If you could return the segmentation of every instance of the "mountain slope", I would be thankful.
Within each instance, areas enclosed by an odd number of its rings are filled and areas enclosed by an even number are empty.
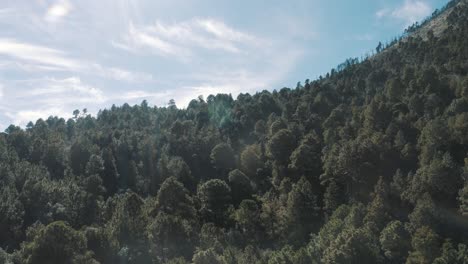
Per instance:
[[[134,106],[125,105],[102,110],[96,118],[84,113],[68,121],[54,116],[29,125],[26,130],[11,125],[0,137],[0,245],[0,262],[10,260],[16,263],[279,263],[466,263],[468,256],[468,35],[468,3],[464,0],[454,2],[444,11],[380,53],[361,62],[349,60],[326,76],[293,89],[239,95],[236,100],[224,94],[193,100],[186,109],[149,107],[146,101]]]

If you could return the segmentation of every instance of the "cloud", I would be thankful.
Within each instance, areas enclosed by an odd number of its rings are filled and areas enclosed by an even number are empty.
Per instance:
[[[98,104],[107,102],[108,98],[102,90],[87,84],[83,83],[81,79],[75,76],[61,79],[55,78],[44,78],[27,80],[11,81],[5,86],[3,96],[4,98],[1,109],[11,122],[17,125],[24,126],[30,121],[34,121],[40,118],[46,118],[52,115],[66,118],[70,116],[72,109],[87,107],[94,107]]]
[[[65,68],[71,70],[79,70],[82,66],[77,61],[70,59],[65,56],[64,52],[54,49],[46,47],[24,43],[17,41],[13,39],[0,39],[0,54],[6,55],[11,57],[35,64],[39,66],[50,66],[56,69]]]
[[[407,25],[415,22],[421,20],[430,14],[432,9],[429,4],[423,1],[422,1],[405,0],[405,3],[400,7],[392,11],[392,16],[393,16],[400,19],[405,21]]]
[[[208,50],[218,50],[230,53],[240,53],[244,51],[243,47],[248,46],[258,46],[264,43],[258,38],[251,35],[234,29],[228,26],[224,22],[213,19],[205,19],[195,18],[193,19],[172,24],[166,24],[159,21],[151,25],[135,26],[133,23],[129,23],[128,30],[121,41],[113,41],[112,43],[115,47],[138,53],[143,48],[147,48],[160,55],[167,55],[176,56],[180,58],[186,58],[192,56],[197,48]]]
[[[148,30],[144,28],[140,29],[135,28],[131,23],[129,29],[129,34],[128,39],[132,42],[134,46],[145,46],[161,52],[165,54],[174,55],[179,53],[183,50],[175,45],[173,45],[169,42],[162,39],[155,34],[151,34]]]
[[[13,14],[16,11],[12,8],[1,8],[0,11],[0,17],[1,17]]]
[[[95,74],[99,75],[99,76],[114,80],[120,81],[133,82],[149,82],[155,80],[151,74],[140,72],[132,72],[124,69],[113,67],[104,67],[98,64],[93,64],[91,67]]]
[[[45,109],[31,110],[22,110],[14,113],[10,112],[7,112],[6,115],[8,117],[12,120],[15,125],[22,126],[26,126],[29,121],[32,121],[33,123],[40,118],[46,118],[50,116],[57,116],[65,118],[72,116],[63,109],[64,108],[43,108]]]
[[[385,8],[378,10],[375,15],[376,15],[377,18],[382,18],[388,16],[391,12],[392,11],[388,8]]]
[[[246,42],[255,41],[255,38],[247,34],[233,29],[229,27],[225,24],[223,22],[211,19],[194,19],[194,23],[199,25],[203,29],[217,37],[219,40],[237,42]]]
[[[0,9],[0,25],[5,30],[0,39],[0,71],[5,73],[0,79],[4,86],[0,107],[0,122],[26,125],[28,121],[55,115],[69,117],[74,109],[88,108],[89,112],[93,113],[112,104],[138,103],[145,99],[151,104],[163,105],[171,99],[175,99],[179,107],[186,107],[191,100],[199,95],[230,93],[235,97],[241,92],[255,93],[264,89],[272,89],[284,81],[300,60],[304,60],[304,46],[310,46],[310,28],[305,20],[295,19],[297,14],[276,19],[278,25],[266,27],[261,20],[252,27],[245,28],[249,21],[232,20],[242,26],[211,17],[192,17],[190,13],[182,20],[170,13],[162,13],[161,9],[144,7],[159,6],[158,1],[102,0],[68,1],[74,5],[58,7],[65,1],[55,0],[41,0],[35,1],[17,0],[12,7],[14,11]],[[117,48],[109,49],[109,43]],[[162,56],[156,59],[150,55]],[[307,43],[303,40],[307,34]]]
[[[4,55],[17,60],[8,61],[4,61],[0,64],[0,68],[16,68],[27,71],[53,71],[83,73],[120,81],[135,82],[145,82],[154,80],[152,75],[145,73],[133,72],[115,67],[105,67],[99,64],[71,58],[63,51],[42,46],[22,42],[12,39],[0,39],[0,55]]]
[[[56,22],[60,20],[69,14],[72,8],[71,2],[64,0],[58,2],[51,5],[47,10],[47,11],[45,15],[45,19],[50,22]]]
[[[189,77],[192,83],[196,83],[191,85],[183,85],[179,88],[170,90],[164,102],[166,102],[170,99],[175,99],[176,103],[178,107],[187,107],[190,101],[199,95],[203,95],[205,98],[210,95],[215,95],[219,93],[230,94],[235,98],[241,93],[253,93],[267,89],[269,90],[282,87],[274,87],[275,84],[281,81],[293,68],[299,58],[303,56],[303,52],[299,49],[292,49],[279,54],[273,54],[271,65],[265,65],[263,69],[221,69],[212,70],[202,73],[193,74]]]
[[[167,92],[151,92],[140,90],[136,90],[134,91],[129,91],[120,96],[117,96],[117,99],[124,100],[144,99],[154,99],[158,100],[163,99],[163,98],[168,96],[170,94],[166,91]]]
[[[430,5],[426,1],[422,0],[405,0],[403,4],[393,9],[389,8],[385,8],[380,10],[376,12],[376,17],[379,18],[386,18],[384,17],[396,19],[402,22],[406,26],[410,25],[425,18],[426,17],[431,14],[432,9]]]
[[[98,103],[107,101],[103,91],[83,83],[79,77],[70,77],[62,79],[50,78],[45,78],[20,81],[15,82],[18,87],[16,87],[16,95],[11,95],[12,98],[21,99],[29,99],[33,98],[37,102],[49,106],[65,106],[71,103]]]

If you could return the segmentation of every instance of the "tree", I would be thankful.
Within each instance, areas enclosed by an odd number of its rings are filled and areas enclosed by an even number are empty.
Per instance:
[[[148,227],[148,237],[155,245],[155,252],[158,252],[163,259],[165,261],[174,257],[183,256],[187,258],[192,256],[195,243],[195,232],[193,223],[190,220],[184,219],[176,215],[170,215],[163,212],[160,212]]]
[[[269,133],[271,136],[275,134],[282,129],[287,129],[287,125],[280,119],[273,122],[272,123],[270,126],[270,130]]]
[[[456,113],[458,114],[454,116],[450,118],[449,117],[448,124],[450,129],[452,130],[451,133],[456,141],[461,143],[462,144],[467,144],[468,142],[468,135],[467,137],[468,129],[468,114],[466,110],[461,113]]]
[[[458,198],[460,205],[459,209],[461,214],[465,216],[468,216],[468,184],[465,184],[465,187],[459,191],[459,198]]]
[[[20,159],[25,159],[30,155],[29,150],[30,138],[27,133],[26,133],[18,127],[14,126],[15,125],[11,125],[4,131],[9,135],[6,139],[8,143],[9,147],[10,145],[12,149],[14,149]]]
[[[458,244],[458,248],[457,246],[456,248],[450,240],[446,240],[443,244],[442,247],[442,251],[441,255],[434,260],[433,264],[463,264],[468,263],[468,247],[464,244]]]
[[[295,147],[295,139],[291,131],[286,129],[281,129],[276,133],[272,136],[268,143],[267,148],[267,152],[270,157],[281,164],[286,164],[291,154]]]
[[[115,205],[111,218],[106,226],[106,232],[108,233],[111,246],[117,253],[119,251],[123,262],[133,258],[136,262],[147,263],[149,251],[145,233],[148,220],[143,211],[144,201],[136,194],[132,192],[128,192],[115,198]]]
[[[413,181],[412,192],[417,193],[427,192],[433,197],[442,201],[452,201],[456,199],[456,195],[458,191],[462,186],[461,169],[453,160],[452,156],[446,152],[443,156],[439,155],[427,165],[421,167],[416,174],[416,180]]]
[[[332,180],[332,182],[331,180],[326,188],[323,199],[324,207],[324,211],[328,214],[326,215],[331,215],[343,202],[343,192],[336,182],[336,181]]]
[[[349,212],[349,206],[345,205],[342,205],[336,209],[333,213],[330,218],[321,228],[317,235],[313,235],[309,245],[317,255],[317,256],[322,257],[323,253],[331,244],[335,240],[339,233],[345,229],[344,219]]]
[[[240,159],[241,163],[242,171],[248,175],[250,177],[255,177],[258,169],[262,168],[263,167],[263,163],[261,159],[261,152],[259,146],[255,145],[249,145],[242,151]]]
[[[399,78],[393,78],[386,82],[386,92],[387,98],[388,98],[393,101],[396,101],[404,95],[405,89],[402,82]]]
[[[89,150],[89,147],[86,141],[82,140],[84,141],[76,141],[76,142],[72,144],[70,151],[70,166],[72,169],[74,174],[77,175],[83,175],[85,172],[86,166],[91,154]]]
[[[343,186],[347,197],[359,200],[365,200],[378,180],[377,174],[379,173],[378,169],[380,164],[380,152],[386,146],[383,144],[378,145],[373,140],[364,137],[360,137],[353,140],[347,141],[343,143],[335,144],[325,152],[323,157],[324,163],[323,168],[324,172],[319,178],[325,183],[330,180],[335,180],[338,184]]]
[[[1,248],[0,249],[0,263],[6,263],[4,264],[12,263],[11,258],[11,256],[5,251]]]
[[[174,99],[170,99],[167,105],[168,105],[168,108],[172,109],[176,109],[176,103]]]
[[[289,235],[292,243],[300,243],[307,240],[310,232],[318,230],[320,224],[319,213],[319,208],[317,205],[317,199],[312,190],[312,186],[306,178],[302,177],[297,183],[293,185],[291,192],[288,195],[287,204],[288,226],[292,228]]]
[[[321,159],[321,150],[319,145],[312,146],[308,144],[303,143],[293,151],[290,158],[291,163],[290,163],[289,167],[298,171],[302,175],[309,175],[317,178],[321,173],[321,166],[322,168]]]
[[[282,263],[289,264],[297,263],[298,262],[294,262],[294,253],[295,253],[292,247],[290,246],[286,246],[279,250],[275,251],[269,256],[268,263],[271,264],[278,264]]]
[[[388,199],[389,195],[389,186],[384,182],[383,177],[380,177],[379,180],[375,186],[373,194],[372,193],[373,198],[368,206],[367,213],[364,219],[366,226],[378,234],[383,229],[385,225],[388,221],[390,217],[388,212],[390,211],[390,207]]]
[[[235,169],[229,173],[228,179],[232,194],[232,200],[234,204],[235,205],[239,204],[242,200],[249,198],[249,197],[252,193],[253,192],[250,180],[243,172],[237,169]]]
[[[376,48],[376,52],[379,53],[382,51],[383,44],[382,46],[382,44],[379,40],[379,43],[377,47]]]
[[[210,249],[204,250],[199,251],[193,256],[192,261],[194,264],[221,264],[223,263],[221,258],[211,247]]]
[[[194,180],[189,166],[188,165],[182,158],[178,157],[173,157],[169,162],[167,168],[168,166],[168,174],[175,177],[181,182],[183,183],[186,188],[193,189]]]
[[[413,230],[415,230],[420,227],[424,226],[428,226],[432,228],[437,228],[440,226],[441,218],[440,214],[436,208],[436,206],[432,198],[426,193],[418,200],[415,207],[413,211],[409,214],[410,226]]]
[[[260,219],[260,209],[257,204],[254,200],[243,200],[240,204],[238,208],[234,213],[234,218],[239,228],[243,234],[248,240],[253,241],[258,241],[260,237],[259,236],[262,230],[262,227]]]
[[[210,157],[213,164],[216,168],[223,171],[232,169],[235,166],[236,162],[233,150],[232,149],[228,144],[224,143],[221,143],[217,145],[212,149]]]
[[[150,212],[150,215],[153,216],[160,212],[170,215],[178,216],[184,219],[190,219],[194,220],[195,214],[194,202],[190,196],[188,190],[174,177],[170,177],[165,180],[161,186],[156,198],[156,202]]]
[[[20,202],[17,191],[13,188],[4,187],[0,191],[0,215],[2,216],[0,219],[0,248],[15,248],[20,240],[21,236],[22,236],[23,218],[25,214],[24,208],[22,203]]]
[[[52,135],[47,139],[47,143],[45,146],[44,154],[42,158],[42,162],[48,169],[52,177],[56,179],[60,179],[63,178],[65,169],[65,144],[63,140],[60,136],[56,135]]]
[[[254,131],[255,135],[260,138],[264,137],[267,133],[267,128],[264,120],[258,120],[255,124]]]
[[[112,153],[112,150],[108,148],[104,148],[102,151],[102,158],[104,162],[103,165],[104,165],[103,178],[103,184],[106,190],[108,195],[112,195],[117,191],[118,187],[118,183],[119,175],[117,170],[116,163],[115,159]]]
[[[322,262],[327,264],[336,263],[379,263],[381,260],[378,247],[375,239],[367,229],[359,229],[349,228],[340,233],[323,254]]]
[[[202,184],[199,188],[197,193],[201,203],[201,212],[205,221],[214,223],[220,226],[225,226],[228,213],[228,209],[230,205],[231,201],[231,191],[228,185],[224,181],[217,179],[212,179]]]
[[[114,253],[112,248],[110,244],[110,240],[109,235],[104,228],[96,227],[86,227],[83,231],[87,241],[87,248],[94,253],[94,258],[100,263],[114,263],[118,261],[118,257]]]
[[[400,221],[396,220],[387,224],[387,225],[382,231],[380,235],[380,244],[384,254],[387,259],[392,263],[403,263],[406,258],[411,245],[410,244],[410,235],[405,228],[403,224]]]
[[[97,174],[93,174],[83,180],[82,184],[85,192],[81,193],[80,197],[83,203],[83,210],[79,210],[83,215],[84,218],[82,223],[88,225],[92,224],[93,222],[99,214],[100,206],[103,200],[102,196],[105,192],[105,188],[104,188],[102,179]]]
[[[407,264],[420,263],[431,263],[439,254],[440,250],[440,246],[439,237],[432,229],[427,226],[423,226],[418,228],[412,238],[411,243],[413,249],[410,253],[408,257],[406,262]]]
[[[87,176],[96,175],[102,177],[103,174],[105,169],[104,164],[104,160],[98,155],[92,154],[89,159],[89,160],[86,165],[85,171]]]
[[[65,223],[60,221],[58,222],[54,222],[37,230],[31,240],[24,244],[22,248],[22,254],[24,262],[32,264],[37,263],[49,263],[53,264],[70,263],[85,263],[80,261],[86,260],[87,263],[98,263],[91,259],[86,251],[86,238],[82,233],[73,229]]]
[[[80,113],[81,112],[77,109],[73,111],[73,115],[75,119],[77,119]]]
[[[137,169],[135,161],[132,158],[132,148],[131,150],[132,144],[129,140],[123,139],[117,143],[116,154],[115,152],[116,160],[116,166],[119,176],[119,182],[118,186],[123,190],[130,189],[134,188],[136,183]]]

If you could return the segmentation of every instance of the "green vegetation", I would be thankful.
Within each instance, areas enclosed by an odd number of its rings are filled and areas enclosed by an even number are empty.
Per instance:
[[[444,10],[436,13],[433,19],[442,19],[446,26],[442,32],[433,34],[427,21],[421,26],[413,26],[402,39],[389,46],[378,45],[378,54],[359,62],[351,60],[316,81],[308,81],[294,89],[284,88],[278,91],[239,95],[236,100],[224,94],[193,100],[186,109],[177,109],[174,102],[167,108],[149,107],[146,101],[134,106],[125,105],[100,111],[96,118],[76,110],[72,120],[52,117],[29,124],[25,130],[11,125],[0,137],[0,263],[263,263],[267,264],[316,263],[468,263],[468,1],[453,1]]]

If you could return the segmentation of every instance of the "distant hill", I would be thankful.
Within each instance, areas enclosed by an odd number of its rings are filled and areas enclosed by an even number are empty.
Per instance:
[[[419,25],[414,25],[392,43],[379,45],[378,53],[363,59],[350,59],[317,80],[298,83],[297,87],[240,95],[234,100],[231,95],[221,94],[192,100],[186,109],[178,109],[173,103],[167,107],[149,107],[146,101],[134,106],[126,104],[101,110],[95,118],[77,110],[73,119],[54,117],[30,123],[25,130],[12,125],[0,137],[0,263],[437,263],[468,263],[468,0],[453,1]]]

